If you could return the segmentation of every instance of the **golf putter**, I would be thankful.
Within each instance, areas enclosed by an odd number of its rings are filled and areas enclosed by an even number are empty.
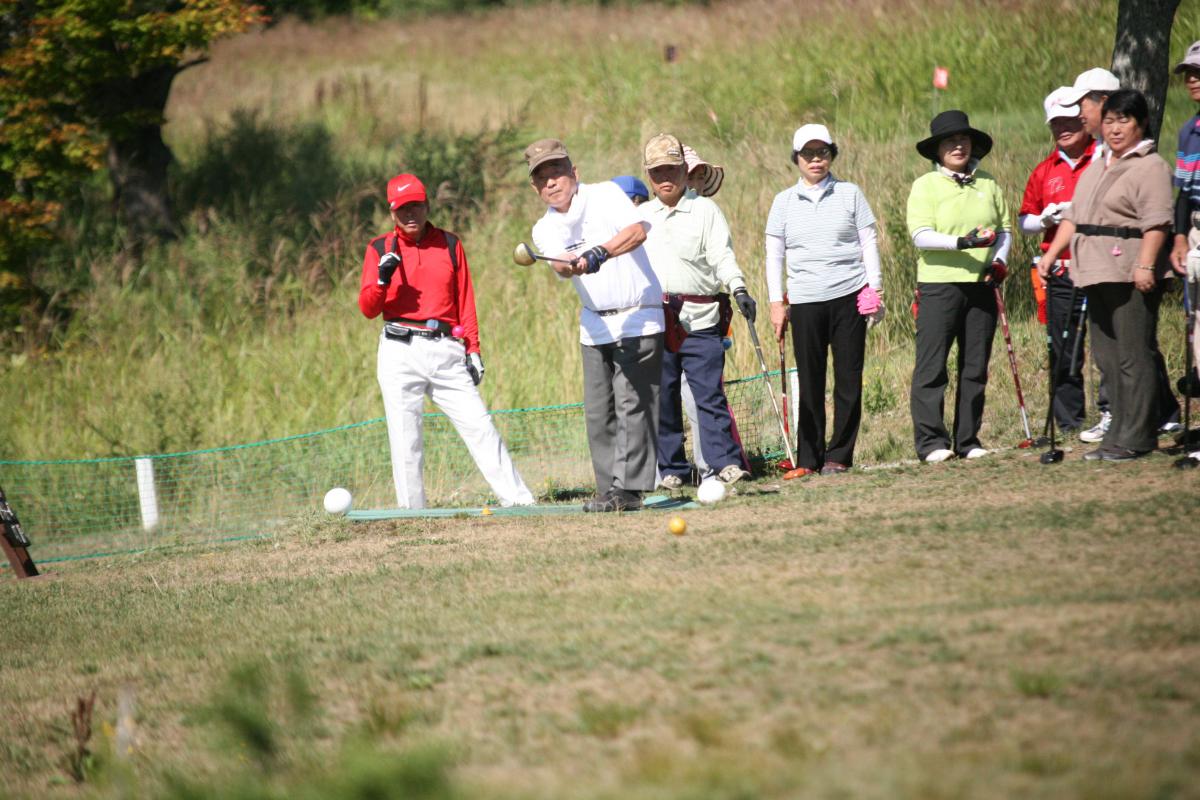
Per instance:
[[[1056,387],[1060,371],[1060,366],[1054,356],[1052,334],[1047,326],[1046,337],[1048,361],[1050,369],[1049,396],[1049,410],[1047,416],[1047,426],[1049,434],[1049,449],[1040,455],[1039,462],[1044,465],[1060,463],[1064,457],[1064,452],[1056,446],[1056,430],[1053,411],[1056,393]]]
[[[794,465],[795,457],[790,442],[788,433],[769,376],[760,340],[754,325],[748,318],[747,323],[752,341],[760,366],[763,379],[776,416],[783,439],[786,455],[789,461]],[[786,480],[790,472],[784,476]]]
[[[786,334],[788,322],[785,316],[783,334],[779,340],[779,351],[781,386],[781,393],[780,398],[783,418],[784,434],[786,440],[790,443],[790,422],[788,388],[788,379],[786,361]],[[785,459],[777,464],[777,468],[788,473],[796,467],[790,459]]]
[[[1194,288],[1198,285],[1194,282],[1184,282],[1183,298],[1185,309],[1185,382],[1185,387],[1188,391],[1184,392],[1183,402],[1184,429],[1178,440],[1185,454],[1172,464],[1176,469],[1193,469],[1200,465],[1200,461],[1187,454],[1188,449],[1193,446],[1190,441],[1190,411],[1192,392],[1192,375],[1195,368],[1194,351],[1195,304],[1196,300]]]
[[[1022,390],[1005,307],[999,285],[993,284],[993,289],[1002,326],[1003,334],[1006,344],[1009,363],[1016,391],[1021,418],[1025,435],[1025,439],[1017,445],[1020,449],[1025,449],[1035,446],[1035,441],[1032,436]]]

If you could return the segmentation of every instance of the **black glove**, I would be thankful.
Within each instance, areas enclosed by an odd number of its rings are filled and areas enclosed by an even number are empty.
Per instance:
[[[976,227],[965,236],[958,237],[957,242],[957,249],[961,250],[972,249],[991,246],[996,241],[996,235],[994,231],[982,235],[980,227]]]
[[[756,303],[748,293],[745,288],[740,288],[733,293],[733,298],[744,317],[752,324],[756,321]]]
[[[402,264],[402,260],[399,254],[392,252],[388,252],[379,260],[378,267],[378,285],[387,287],[390,283],[393,275],[397,268]]]
[[[585,274],[592,274],[598,272],[601,265],[611,256],[605,247],[597,245],[581,254],[579,258],[586,260],[587,264]]]

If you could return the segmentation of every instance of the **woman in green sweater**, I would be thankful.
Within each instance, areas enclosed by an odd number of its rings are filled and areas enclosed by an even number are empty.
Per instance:
[[[920,154],[934,163],[934,169],[915,180],[908,199],[907,224],[920,255],[917,272],[919,299],[915,361],[910,400],[916,452],[924,462],[940,462],[956,456],[974,459],[988,454],[979,441],[991,349],[998,314],[992,286],[1004,279],[1011,240],[1009,211],[996,180],[977,165],[992,149],[992,137],[971,127],[966,113],[951,109],[935,116],[930,125],[931,135],[915,145]],[[957,394],[951,435],[944,424],[944,395],[948,381],[947,360],[951,342],[958,343]]]

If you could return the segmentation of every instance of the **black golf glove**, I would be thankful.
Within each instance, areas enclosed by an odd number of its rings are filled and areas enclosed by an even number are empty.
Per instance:
[[[752,324],[756,321],[756,303],[745,288],[740,288],[734,292],[733,297],[740,311],[747,320]]]
[[[477,353],[471,353],[466,356],[465,363],[467,370],[470,375],[474,385],[478,386],[483,380],[485,370],[481,355]]]
[[[402,264],[402,260],[399,254],[392,252],[388,252],[379,260],[378,267],[378,285],[386,287],[390,284],[393,275],[397,268]]]
[[[979,248],[984,247],[989,247],[996,241],[996,233],[993,231],[981,232],[981,228],[977,227],[964,236],[958,237],[957,242],[957,249],[962,250]]]
[[[587,262],[586,274],[592,274],[598,272],[601,265],[611,256],[605,247],[597,245],[582,253],[580,257]]]

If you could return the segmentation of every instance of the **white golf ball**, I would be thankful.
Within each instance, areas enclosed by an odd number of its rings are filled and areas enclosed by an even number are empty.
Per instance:
[[[340,515],[346,514],[351,508],[352,504],[352,494],[345,488],[338,487],[330,490],[324,497],[324,507],[327,512],[331,514]]]
[[[702,481],[697,490],[696,496],[699,501],[704,504],[714,504],[723,500],[726,495],[726,488],[724,483],[716,478],[709,478]]]

